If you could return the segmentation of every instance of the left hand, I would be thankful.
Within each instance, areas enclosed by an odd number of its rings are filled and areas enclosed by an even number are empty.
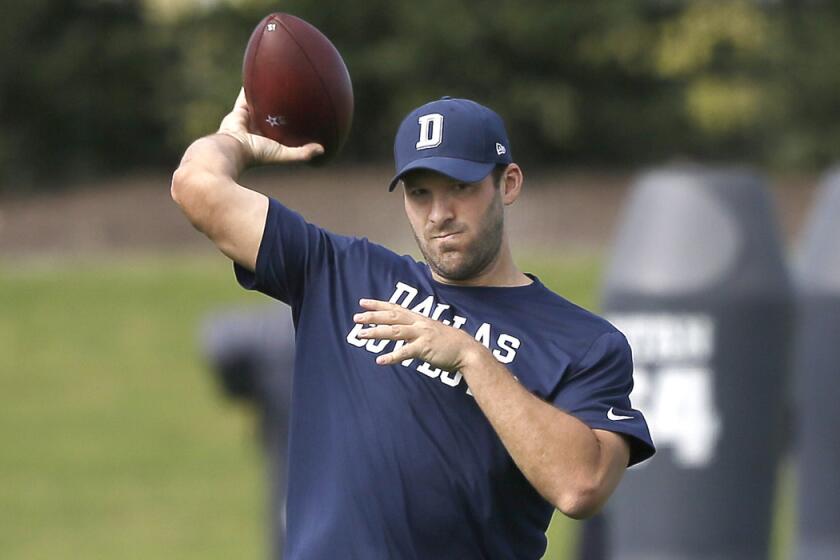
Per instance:
[[[367,311],[355,314],[353,318],[355,323],[377,325],[359,332],[358,337],[362,339],[383,339],[404,341],[403,345],[396,348],[391,352],[377,357],[376,363],[380,365],[395,364],[407,359],[416,358],[427,362],[437,368],[452,372],[459,371],[477,348],[485,349],[467,333],[395,304],[378,300],[362,299],[359,304]]]

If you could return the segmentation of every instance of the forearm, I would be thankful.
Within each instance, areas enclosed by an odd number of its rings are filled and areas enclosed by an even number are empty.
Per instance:
[[[506,368],[481,347],[471,353],[460,370],[464,376],[478,404],[523,474],[542,495],[564,513],[575,518],[587,517],[599,510],[619,480],[612,480],[609,462],[604,456],[601,443],[592,430],[576,418],[558,409],[527,391]]]
[[[313,157],[323,153],[323,147],[313,143],[298,147],[287,147],[265,137],[250,133],[248,126],[250,110],[242,89],[232,110],[222,121],[218,133],[196,140],[186,151],[172,179],[171,194],[194,227],[209,237],[223,253],[242,266],[253,271],[256,265],[256,259],[266,221],[269,204],[268,197],[238,184],[239,175],[249,166],[308,161]]]
[[[408,358],[419,358],[442,369],[461,372],[478,404],[518,467],[535,488],[549,501],[570,517],[580,518],[592,515],[601,507],[617,485],[628,463],[629,447],[621,436],[609,431],[593,430],[575,418],[534,396],[519,383],[505,366],[498,362],[488,350],[467,333],[392,303],[362,298],[359,303],[365,311],[354,315],[353,320],[358,324],[375,326],[359,330],[358,337],[366,339],[402,340],[407,342],[393,351],[377,357],[376,362],[381,365],[397,364]]]
[[[215,134],[195,141],[186,151],[178,168],[173,175],[171,186],[171,195],[193,226],[213,241],[222,252],[248,269],[253,270],[268,204],[266,197],[237,183],[238,177],[250,163],[250,157],[243,144],[233,137],[225,134]]]
[[[208,218],[213,204],[223,200],[226,191],[237,187],[236,181],[248,163],[248,158],[241,143],[234,138],[224,134],[216,134],[196,140],[188,147],[172,178],[171,189],[172,198],[179,204],[193,224],[203,232],[203,223]]]

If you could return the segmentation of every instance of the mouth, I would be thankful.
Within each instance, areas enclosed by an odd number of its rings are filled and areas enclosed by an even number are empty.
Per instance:
[[[449,233],[444,233],[433,236],[432,235],[432,239],[437,240],[445,241],[446,240],[450,240],[459,235],[463,232],[447,232]]]

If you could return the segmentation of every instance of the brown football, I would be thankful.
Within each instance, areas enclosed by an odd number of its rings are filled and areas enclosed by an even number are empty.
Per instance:
[[[317,142],[324,146],[325,154],[315,159],[325,161],[339,152],[350,130],[353,111],[353,96],[351,80],[343,59],[332,43],[316,28],[300,18],[284,13],[272,13],[264,18],[256,27],[249,40],[243,61],[243,83],[247,100],[251,111],[251,131],[290,146],[298,146],[311,142]]]

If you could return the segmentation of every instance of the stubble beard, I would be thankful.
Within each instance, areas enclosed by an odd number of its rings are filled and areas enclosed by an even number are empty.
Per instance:
[[[458,254],[462,258],[447,259],[445,255],[455,251],[440,251],[434,248],[412,228],[414,236],[420,250],[429,266],[436,275],[447,280],[459,282],[472,279],[480,275],[498,256],[502,245],[503,227],[503,212],[500,193],[497,191],[490,205],[479,223],[477,234],[470,244],[458,250]]]

